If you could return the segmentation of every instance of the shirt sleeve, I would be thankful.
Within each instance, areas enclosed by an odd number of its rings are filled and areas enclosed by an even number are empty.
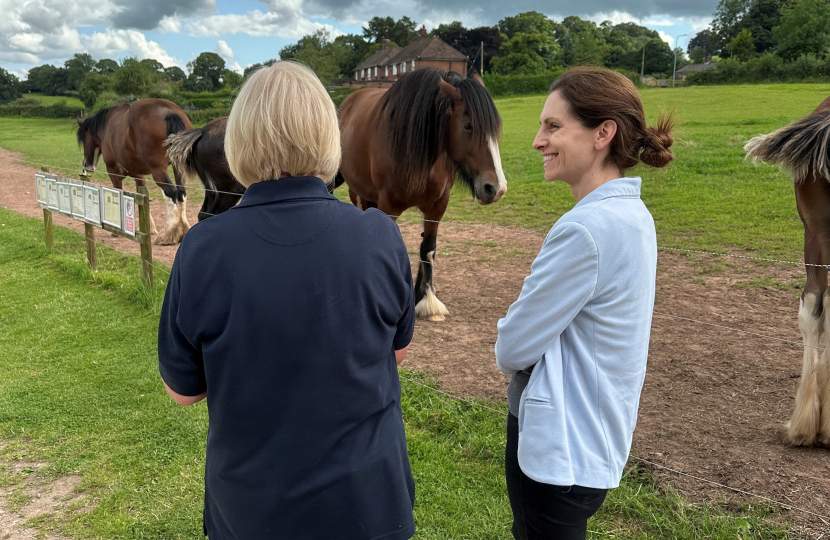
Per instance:
[[[400,277],[403,281],[405,293],[404,296],[402,315],[397,324],[397,329],[395,337],[393,341],[393,346],[396,351],[404,348],[410,344],[414,333],[415,318],[414,303],[414,290],[412,278],[412,274],[408,252],[397,225],[395,225],[397,246],[395,251],[400,271]]]
[[[177,256],[172,269],[166,290],[160,317],[158,336],[159,371],[164,382],[175,392],[184,396],[196,396],[206,392],[207,388],[202,354],[200,348],[186,337],[178,323],[180,312],[180,257]]]
[[[590,233],[582,224],[567,222],[547,238],[539,254],[531,266],[531,274],[525,279],[519,298],[510,307],[505,317],[498,322],[498,336],[495,348],[497,367],[503,372],[509,374],[534,366],[594,294],[598,275],[598,251]]]

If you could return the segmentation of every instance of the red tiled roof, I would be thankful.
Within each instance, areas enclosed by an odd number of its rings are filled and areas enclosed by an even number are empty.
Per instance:
[[[419,59],[466,61],[468,57],[437,37],[432,36],[419,39],[406,47],[391,59],[387,60],[386,64],[397,64]]]

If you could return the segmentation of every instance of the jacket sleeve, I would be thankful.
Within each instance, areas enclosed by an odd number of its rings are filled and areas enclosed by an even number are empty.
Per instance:
[[[496,362],[500,371],[509,374],[534,366],[594,294],[598,277],[598,250],[590,233],[582,224],[567,222],[556,226],[545,242],[539,254],[531,266],[531,274],[525,279],[519,298],[510,307],[505,317],[498,322],[498,337],[495,347]]]

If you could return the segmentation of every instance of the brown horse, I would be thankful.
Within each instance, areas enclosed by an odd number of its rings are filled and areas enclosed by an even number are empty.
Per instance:
[[[169,135],[192,127],[188,117],[176,104],[164,99],[143,99],[130,104],[112,106],[98,111],[95,115],[83,120],[78,119],[77,140],[84,149],[83,166],[85,171],[94,171],[99,157],[103,156],[113,186],[118,189],[122,188],[124,177],[133,177],[138,187],[144,186],[146,175],[150,174],[163,192],[167,206],[167,220],[165,228],[157,237],[155,244],[166,245],[179,243],[190,226],[186,216],[186,203],[185,178],[181,171],[174,168],[175,183],[171,182],[167,172],[169,163],[163,144]],[[155,225],[151,219],[151,232],[155,234]]]
[[[748,156],[773,164],[779,164],[792,173],[798,212],[804,226],[804,253],[807,281],[802,293],[798,320],[805,346],[802,372],[793,417],[785,426],[785,439],[788,444],[808,446],[816,443],[830,447],[830,351],[823,349],[830,346],[830,316],[824,308],[830,307],[827,265],[830,265],[830,98],[826,98],[812,114],[770,134],[753,138],[744,146]]]
[[[479,82],[429,68],[424,68],[402,75],[391,89],[364,89],[349,95],[339,108],[343,159],[335,185],[347,182],[352,202],[363,209],[376,206],[394,219],[410,207],[417,207],[425,216],[415,294],[417,316],[434,321],[443,320],[448,311],[435,294],[432,264],[435,260],[438,225],[447,207],[452,187],[457,176],[466,185],[481,204],[496,202],[505,194],[507,186],[502,170],[499,149],[501,120],[491,96]]]
[[[227,122],[227,117],[221,117],[213,120],[201,128],[196,128],[180,132],[170,136],[166,141],[167,154],[175,170],[180,170],[198,176],[205,188],[205,198],[198,217],[199,221],[226,211],[238,203],[246,189],[239,183],[230,170],[224,152],[224,141]]]

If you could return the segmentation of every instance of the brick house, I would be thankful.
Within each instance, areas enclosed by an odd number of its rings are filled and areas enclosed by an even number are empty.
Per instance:
[[[371,87],[389,88],[396,81],[398,77],[408,72],[425,67],[431,67],[447,71],[454,71],[464,77],[467,76],[468,57],[436,37],[427,35],[426,31],[423,27],[420,31],[421,38],[402,49],[391,46],[388,40],[383,40],[383,44],[381,49],[355,68],[353,79],[340,80],[341,85],[352,88]]]

